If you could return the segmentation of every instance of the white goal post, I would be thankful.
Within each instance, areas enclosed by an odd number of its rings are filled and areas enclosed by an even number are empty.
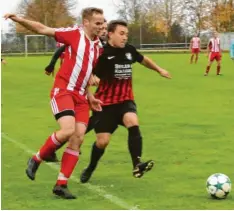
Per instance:
[[[45,35],[25,35],[24,39],[25,37],[25,57],[29,56],[28,55],[28,38],[31,37],[45,37],[45,48],[47,46],[46,37]]]

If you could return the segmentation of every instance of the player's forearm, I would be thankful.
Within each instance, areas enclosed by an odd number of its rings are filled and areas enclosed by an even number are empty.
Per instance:
[[[48,31],[49,27],[46,26],[41,23],[34,21],[28,20],[24,18],[20,17],[16,17],[12,18],[12,20],[18,23],[23,26],[29,30],[39,34],[51,36],[53,36],[53,34],[49,33],[48,35]]]
[[[207,47],[207,53],[208,55],[210,53],[210,49],[208,45]]]
[[[162,68],[159,66],[149,58],[145,56],[144,57],[144,58],[141,64],[148,68],[153,70],[159,73],[161,72]]]
[[[54,67],[55,66],[57,61],[61,55],[65,50],[66,46],[65,45],[57,49],[56,50],[54,53],[49,65]]]
[[[189,49],[191,50],[192,48],[192,44],[190,43]]]
[[[94,95],[91,90],[91,86],[88,86],[87,89],[87,97],[90,102],[92,99],[94,99]]]

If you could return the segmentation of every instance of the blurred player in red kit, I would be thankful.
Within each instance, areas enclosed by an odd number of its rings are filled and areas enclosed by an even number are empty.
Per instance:
[[[222,54],[220,44],[220,37],[219,39],[218,34],[215,30],[215,32],[213,32],[213,36],[209,41],[207,46],[207,50],[208,62],[204,76],[208,76],[208,74],[210,70],[212,64],[215,59],[217,63],[217,70],[216,75],[222,75],[220,74],[221,66],[221,60]]]
[[[200,37],[199,39],[198,34],[194,34],[196,35],[191,39],[190,44],[190,49],[192,54],[190,60],[190,64],[194,63],[193,62],[194,55],[196,56],[195,58],[195,62],[196,64],[198,60],[198,56],[200,51]]]

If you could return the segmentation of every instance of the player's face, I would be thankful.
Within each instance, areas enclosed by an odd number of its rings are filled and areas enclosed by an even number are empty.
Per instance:
[[[84,21],[84,25],[88,30],[91,35],[97,35],[97,36],[99,35],[101,30],[102,30],[102,28],[104,21],[104,16],[101,14],[94,13],[89,19],[85,19]]]
[[[218,37],[218,33],[216,32],[213,33],[214,38],[217,38]]]
[[[108,36],[109,36],[110,41],[112,42],[114,46],[120,48],[124,48],[128,40],[128,28],[124,26],[120,25],[117,25],[117,26],[114,32],[109,32]]]
[[[99,34],[98,35],[100,39],[105,40],[107,39],[107,22],[104,22],[102,26],[102,28]]]

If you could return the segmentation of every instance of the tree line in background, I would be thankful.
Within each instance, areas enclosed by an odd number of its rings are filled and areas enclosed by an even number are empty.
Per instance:
[[[141,38],[141,43],[162,43],[186,42],[195,32],[199,33],[208,30],[216,30],[219,32],[234,32],[234,0],[120,0],[117,6],[119,16],[125,19],[129,24],[131,37],[134,33],[133,39],[139,39],[133,41],[139,43]]]
[[[130,37],[130,42],[138,47],[140,43],[148,44],[155,43],[173,43],[188,42],[195,32],[202,32],[208,30],[216,30],[219,32],[234,32],[234,0],[118,0],[118,4],[115,5],[119,18],[127,21],[129,25]],[[77,7],[77,0],[22,0],[18,6],[18,13],[29,19],[38,21],[52,27],[66,27],[76,24],[81,19],[78,15],[76,16],[72,15],[72,11]],[[31,34],[32,32],[26,30],[18,24],[11,26],[11,34],[22,34],[22,37],[17,39],[23,39],[23,34]],[[7,38],[3,37],[2,41],[7,40]]]

